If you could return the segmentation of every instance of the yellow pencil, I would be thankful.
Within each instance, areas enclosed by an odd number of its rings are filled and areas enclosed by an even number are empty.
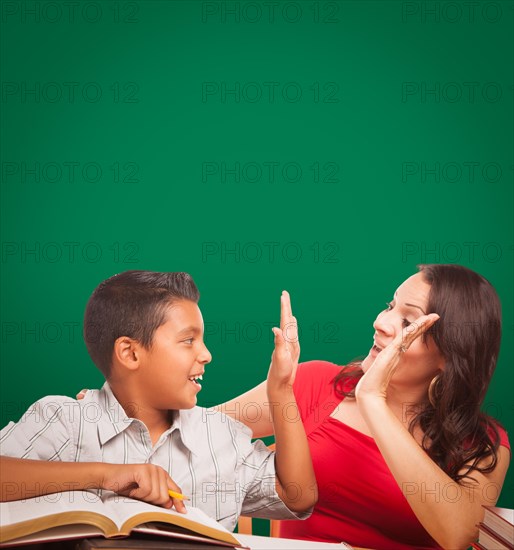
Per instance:
[[[172,491],[173,490],[168,490],[169,496],[172,498],[174,498],[182,500],[190,500],[189,497],[186,496],[180,493]]]

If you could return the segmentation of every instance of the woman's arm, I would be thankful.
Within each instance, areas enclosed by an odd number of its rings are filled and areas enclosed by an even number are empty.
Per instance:
[[[391,472],[419,521],[431,536],[444,548],[452,549],[467,548],[478,537],[478,523],[483,520],[484,511],[482,505],[494,506],[500,493],[510,460],[510,452],[504,447],[500,447],[498,453],[498,462],[493,472],[486,475],[476,471],[470,476],[476,481],[471,485],[463,485],[456,482],[451,478],[433,462],[387,405],[381,401],[363,400],[360,404],[360,409],[380,451]]]
[[[256,386],[256,387],[231,400],[216,406],[215,409],[241,422],[253,431],[253,438],[260,438],[273,435],[273,425],[267,392],[267,380]]]
[[[499,447],[497,464],[493,472],[485,474],[475,471],[470,475],[474,480],[467,484],[455,482],[430,458],[387,404],[387,387],[399,361],[400,354],[438,319],[433,315],[418,318],[413,331],[406,335],[399,334],[397,338],[378,355],[375,361],[356,386],[356,398],[359,409],[384,459],[417,518],[430,535],[444,548],[452,549],[467,548],[478,536],[478,524],[483,518],[484,511],[482,505],[496,505],[510,460],[509,451],[504,447]],[[487,465],[487,459],[481,465]]]

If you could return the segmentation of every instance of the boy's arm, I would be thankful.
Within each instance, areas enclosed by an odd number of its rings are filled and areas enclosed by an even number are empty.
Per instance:
[[[275,349],[273,353],[267,381],[267,390],[275,436],[276,450],[275,462],[276,470],[276,489],[281,499],[291,511],[300,512],[308,510],[317,502],[318,494],[316,481],[306,435],[293,391],[293,387],[299,356],[298,334],[296,320],[292,315],[289,296],[285,290],[281,297],[281,329],[274,328],[275,340]]]
[[[185,512],[185,507],[182,501],[170,498],[168,491],[182,492],[162,467],[151,464],[114,464],[98,462],[51,462],[0,456],[0,471],[2,481],[0,485],[0,502],[30,498],[58,492],[78,490],[101,489],[112,491],[133,498],[168,508],[174,505],[178,512]]]
[[[76,444],[73,423],[85,418],[77,408],[78,404],[69,398],[62,396],[48,396],[35,402],[17,423],[12,422],[0,431],[0,501],[8,501],[66,491],[88,489],[106,489],[126,496],[170,508],[173,504],[178,511],[185,510],[183,503],[175,499],[171,500],[167,492],[168,488],[177,492],[181,491],[163,468],[150,464],[139,464],[129,465],[94,462],[74,462],[73,457],[77,455],[73,450]]]

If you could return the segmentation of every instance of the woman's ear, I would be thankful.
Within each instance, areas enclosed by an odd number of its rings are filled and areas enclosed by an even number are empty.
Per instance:
[[[126,336],[122,336],[115,340],[113,351],[113,364],[117,364],[131,371],[136,371],[140,366],[141,352],[141,345],[135,340]]]

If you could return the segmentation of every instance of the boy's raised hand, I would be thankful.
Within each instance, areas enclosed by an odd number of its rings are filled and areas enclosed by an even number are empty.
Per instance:
[[[292,313],[289,294],[283,290],[281,298],[281,311],[280,328],[272,328],[275,335],[275,348],[272,355],[266,386],[275,438],[276,450],[275,458],[276,474],[276,489],[279,496],[286,505],[295,512],[304,512],[314,505],[317,499],[317,486],[306,436],[294,393],[293,384],[295,380],[300,352],[297,321]],[[295,486],[294,496],[288,489]]]
[[[170,490],[181,494],[181,490],[162,467],[152,464],[104,464],[105,468],[102,483],[102,488],[129,497],[167,508],[174,506],[177,512],[186,513],[186,508],[182,500],[177,498],[171,498],[168,492]]]
[[[300,353],[300,348],[298,336],[298,327],[296,318],[293,316],[290,301],[290,297],[287,291],[283,291],[281,297],[281,306],[280,329],[275,327],[272,329],[275,336],[275,348],[273,352],[267,381],[268,389],[278,389],[285,386],[292,387],[295,379]]]

